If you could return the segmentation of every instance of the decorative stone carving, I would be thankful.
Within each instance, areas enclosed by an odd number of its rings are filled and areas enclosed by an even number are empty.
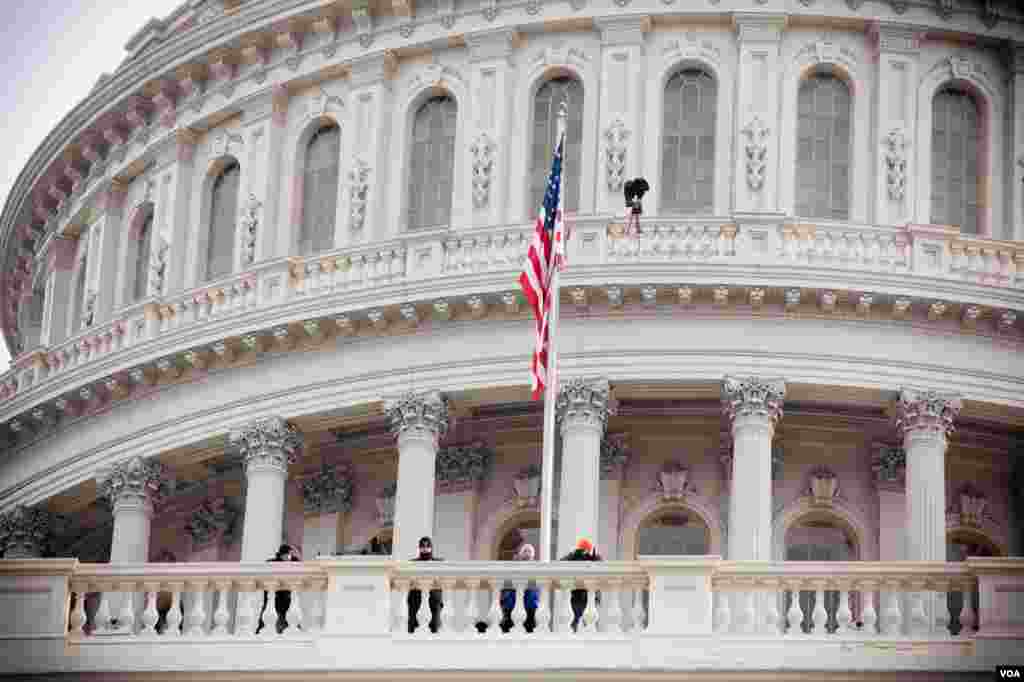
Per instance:
[[[101,474],[97,481],[99,488],[99,495],[108,500],[116,508],[123,504],[157,505],[166,497],[170,490],[170,485],[163,465],[154,459],[144,459],[136,455],[124,461],[118,462]]]
[[[270,417],[255,422],[243,428],[230,432],[229,443],[238,450],[244,459],[246,469],[255,464],[259,464],[277,467],[283,472],[287,472],[287,465],[294,462],[301,447],[301,434],[280,417]]]
[[[767,139],[770,134],[770,130],[756,114],[752,119],[742,130],[747,139],[744,145],[746,164],[746,178],[749,189],[753,191],[759,191],[763,188],[767,170]]]
[[[947,435],[954,430],[954,421],[959,413],[962,404],[959,397],[929,390],[905,389],[901,390],[897,404],[897,417],[896,424],[901,434],[913,431],[927,431]]]
[[[942,19],[948,20],[951,18],[954,8],[954,0],[936,0],[937,4],[937,12]]]
[[[350,229],[357,232],[362,230],[365,223],[368,193],[370,184],[370,166],[361,158],[357,158],[353,161],[353,166],[348,173],[349,181],[349,195],[350,207],[349,211]]]
[[[957,498],[959,505],[959,519],[961,524],[969,526],[978,527],[982,525],[987,504],[987,500],[984,493],[969,483],[962,486],[959,491]]]
[[[610,479],[619,476],[628,459],[628,450],[625,439],[625,434],[617,434],[613,435],[607,435],[602,439],[600,456],[601,478]]]
[[[436,480],[442,489],[451,492],[471,487],[484,478],[489,470],[493,455],[492,451],[479,441],[467,446],[456,446],[444,448],[438,451],[436,463]]]
[[[603,134],[605,141],[605,166],[607,187],[612,192],[621,191],[624,181],[627,147],[626,142],[630,133],[622,119],[616,118],[608,125]]]
[[[883,140],[887,191],[890,200],[900,201],[904,198],[906,182],[906,165],[907,161],[906,152],[909,143],[903,129],[892,129]]]
[[[688,486],[688,479],[689,469],[676,462],[671,462],[665,466],[663,470],[658,473],[657,482],[657,489],[664,500],[682,500],[691,489],[692,491],[692,486]]]
[[[810,482],[809,489],[812,499],[812,504],[822,506],[831,506],[834,498],[838,493],[838,480],[835,474],[829,470],[824,468],[820,468],[810,473]]]
[[[541,468],[535,465],[531,465],[517,473],[512,482],[512,498],[516,507],[535,507],[539,505],[541,489]]]
[[[482,208],[488,204],[494,164],[494,154],[495,144],[486,132],[481,132],[469,147],[473,158],[472,171],[473,169],[472,186],[474,203],[477,208]]]
[[[250,193],[248,200],[242,211],[242,218],[241,223],[243,228],[242,237],[242,262],[243,266],[249,266],[254,262],[256,241],[259,222],[257,215],[263,204],[257,198],[254,193]]]
[[[193,547],[200,547],[222,537],[230,538],[238,513],[222,499],[204,501],[190,516],[185,529],[192,539]]]
[[[901,15],[907,11],[909,4],[908,0],[890,0],[893,10],[896,14]]]
[[[234,155],[243,144],[244,140],[240,134],[224,132],[222,131],[214,137],[210,144],[210,157],[215,158],[230,155]]]
[[[162,296],[164,292],[164,285],[169,245],[162,237],[157,237],[158,243],[154,244],[151,252],[149,274],[149,296]]]
[[[84,299],[81,317],[81,323],[83,327],[92,327],[94,320],[95,310],[97,299],[97,292],[91,290],[86,292]]]
[[[590,379],[574,378],[563,384],[556,400],[555,410],[563,432],[571,425],[582,425],[595,426],[604,431],[608,417],[616,411],[610,397],[610,385],[606,379]]]
[[[0,554],[4,559],[37,558],[42,556],[52,538],[54,518],[51,513],[43,509],[24,506],[17,506],[0,515]]]
[[[948,63],[951,74],[954,78],[969,78],[972,71],[972,66],[970,60],[964,56],[954,55],[948,58]]]
[[[756,415],[766,417],[774,423],[781,417],[785,392],[785,383],[781,380],[766,380],[755,377],[740,378],[727,376],[723,381],[721,392],[724,412],[731,422],[736,418]]]
[[[376,499],[377,513],[378,522],[384,525],[391,526],[394,521],[395,502],[397,489],[397,483],[393,483],[381,490]]]
[[[325,465],[318,474],[302,482],[302,493],[305,512],[327,514],[351,511],[353,501],[353,484],[351,474],[347,469],[332,468]]]
[[[988,29],[992,29],[996,26],[1002,14],[996,4],[996,0],[983,0],[980,14],[983,23]]]
[[[421,393],[410,392],[396,399],[388,401],[384,407],[391,430],[398,439],[407,436],[428,437],[436,443],[447,431],[449,424],[449,414],[447,398],[437,391],[428,391]]]

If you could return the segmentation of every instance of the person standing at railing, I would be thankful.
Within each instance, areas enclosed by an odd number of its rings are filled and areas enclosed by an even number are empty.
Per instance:
[[[582,538],[578,542],[575,550],[564,557],[562,561],[602,561],[591,541],[586,538]],[[570,602],[574,616],[571,627],[575,633],[588,603],[588,591],[584,589],[575,589],[571,591]]]
[[[441,589],[433,589],[429,591],[428,605],[431,615],[429,626],[432,633],[437,633],[440,623],[440,613],[443,606]],[[422,604],[422,592],[418,589],[411,589],[408,594],[407,603],[409,615],[408,630],[411,635],[416,630],[419,624],[417,615]],[[410,561],[443,561],[443,559],[433,556],[432,541],[429,536],[423,536],[418,543],[419,554]]]
[[[535,615],[539,600],[538,590],[534,588],[525,588],[524,593],[524,606],[527,615],[523,625],[527,633],[532,633],[536,626]],[[503,632],[507,633],[513,626],[511,615],[516,603],[516,588],[507,588],[502,590],[500,598],[503,615],[501,626]],[[523,544],[516,553],[515,561],[533,561],[535,557],[535,548],[529,544]]]
[[[277,614],[276,628],[279,635],[288,627],[286,616],[291,604],[291,590],[277,590],[275,594],[275,610]],[[301,561],[296,551],[289,544],[282,544],[274,557],[268,560],[270,562]],[[258,635],[264,626],[263,618],[268,602],[268,594],[265,590],[259,622],[256,632]]]

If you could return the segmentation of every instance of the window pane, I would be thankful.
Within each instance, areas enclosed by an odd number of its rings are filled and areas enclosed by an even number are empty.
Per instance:
[[[439,96],[426,101],[416,113],[414,124],[414,140],[411,151],[408,199],[409,229],[414,229],[449,225],[450,223],[454,164],[454,145],[457,115],[455,100],[447,96]]]
[[[210,229],[208,241],[206,280],[215,279],[229,274],[232,270],[233,249],[235,238],[236,217],[240,172],[240,166],[233,160],[214,181],[212,192],[210,214]]]
[[[542,201],[556,143],[558,105],[565,101],[568,108],[567,130],[563,160],[563,205],[566,211],[578,210],[581,172],[582,142],[583,89],[580,82],[571,78],[556,78],[542,84],[535,95],[530,185],[528,214],[535,217]]]
[[[796,182],[796,213],[801,216],[826,218],[847,219],[850,187],[849,164],[851,134],[849,89],[843,81],[831,74],[815,74],[801,83],[798,99]]]
[[[713,79],[706,72],[696,69],[686,69],[673,75],[666,84],[664,95],[662,153],[662,177],[668,179],[662,184],[675,186],[661,193],[661,208],[666,211],[691,214],[713,211],[713,190],[711,183],[713,176],[717,87]]]
[[[302,223],[300,229],[300,254],[305,255],[333,248],[338,186],[340,143],[340,129],[334,125],[319,129],[307,144],[303,183],[303,200]]]
[[[936,94],[933,100],[931,223],[959,226],[964,233],[976,233],[978,192],[977,181],[979,170],[977,166],[977,150],[979,131],[979,112],[974,100],[966,93],[951,89],[945,89]]]

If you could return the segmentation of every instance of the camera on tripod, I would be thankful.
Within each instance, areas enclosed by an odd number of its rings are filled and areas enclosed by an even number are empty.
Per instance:
[[[650,188],[648,183],[643,177],[638,177],[624,183],[625,207],[631,209],[631,213],[638,216],[642,214],[642,197]]]

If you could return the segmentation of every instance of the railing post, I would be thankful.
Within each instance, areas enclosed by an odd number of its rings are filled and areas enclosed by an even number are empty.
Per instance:
[[[790,602],[790,606],[787,612],[787,623],[788,625],[787,634],[793,636],[802,634],[802,623],[804,616],[800,602],[800,590],[801,584],[797,581],[793,581],[789,586],[791,597]]]
[[[88,592],[88,584],[82,583],[80,584],[72,584],[71,589],[75,595],[75,605],[70,617],[70,621],[71,633],[73,637],[86,637],[87,614],[85,607],[86,596]]]
[[[256,585],[253,580],[245,580],[237,582],[235,625],[233,633],[237,636],[250,636],[255,633],[258,617],[255,613],[254,597],[258,597],[259,593],[255,591]]]
[[[442,600],[443,606],[440,616],[440,631],[444,633],[453,633],[457,631],[456,603],[457,599],[455,590],[457,583],[456,578],[444,578],[439,581],[442,592]]]
[[[228,635],[228,630],[227,626],[230,619],[230,615],[227,604],[230,582],[225,582],[219,581],[214,584],[217,596],[217,605],[213,615],[213,620],[211,634],[216,635]]]
[[[863,625],[862,634],[868,638],[876,634],[877,613],[874,604],[874,591],[877,586],[873,581],[862,581],[859,585],[861,589],[862,606],[861,621]]]

